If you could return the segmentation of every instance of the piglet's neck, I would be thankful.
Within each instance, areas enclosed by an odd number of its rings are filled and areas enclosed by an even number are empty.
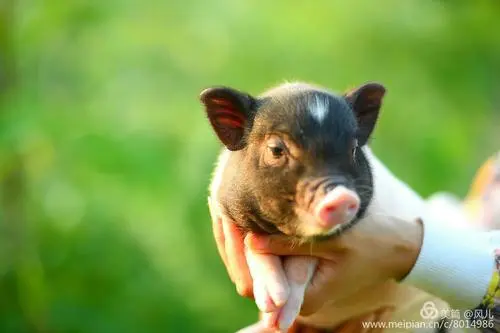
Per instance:
[[[363,151],[371,166],[373,179],[374,194],[365,216],[377,217],[392,216],[404,219],[411,219],[419,217],[423,214],[425,203],[423,199],[405,183],[400,180],[374,155],[369,147],[365,146]]]

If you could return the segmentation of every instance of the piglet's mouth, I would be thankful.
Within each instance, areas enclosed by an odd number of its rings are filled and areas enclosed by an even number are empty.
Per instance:
[[[340,185],[335,187],[331,190],[313,207],[312,211],[305,214],[299,214],[299,224],[297,227],[297,233],[301,236],[305,237],[324,236],[332,234],[344,225],[352,221],[356,216],[360,207],[360,199],[356,192]]]

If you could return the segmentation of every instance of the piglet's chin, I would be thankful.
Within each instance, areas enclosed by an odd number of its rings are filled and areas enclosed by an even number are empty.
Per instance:
[[[324,198],[316,205],[311,218],[303,220],[299,228],[303,236],[315,236],[328,235],[333,233],[344,224],[348,223],[354,219],[360,207],[360,199],[356,192],[343,186],[338,186],[326,194]]]

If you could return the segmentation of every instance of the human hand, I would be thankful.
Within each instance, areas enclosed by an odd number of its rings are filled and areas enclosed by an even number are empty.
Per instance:
[[[214,237],[219,254],[225,266],[231,281],[235,284],[238,294],[244,297],[253,297],[253,282],[250,274],[245,255],[244,234],[237,227],[237,226],[220,213],[216,202],[209,197],[208,204],[212,222],[212,228]]]
[[[320,242],[303,244],[295,247],[287,236],[270,236],[258,235],[250,233],[246,237],[245,242],[250,251],[259,254],[270,254],[280,256],[302,256],[307,255],[319,258],[318,267],[307,288],[301,314],[307,315],[315,312],[327,302],[342,299],[360,290],[391,279],[400,280],[408,274],[417,259],[421,246],[423,230],[420,220],[408,221],[396,218],[386,217],[383,222],[376,225],[368,222],[359,224],[338,237]],[[251,274],[263,274],[267,273],[262,271]]]
[[[211,206],[214,234],[219,250],[230,275],[241,295],[251,297],[254,290],[251,276],[260,276],[267,281],[268,290],[289,291],[281,262],[277,256],[298,256],[302,255],[318,257],[319,261],[317,269],[306,292],[302,313],[305,315],[316,312],[325,302],[342,299],[364,288],[389,279],[401,279],[411,270],[420,250],[422,235],[422,224],[417,221],[407,221],[390,217],[360,224],[339,237],[317,243],[294,246],[286,236],[263,236],[250,233],[245,237],[232,223],[223,216],[215,216]],[[245,255],[244,237],[248,249],[247,254],[252,253],[265,259],[256,267],[251,267],[252,275],[250,274]],[[271,298],[263,305],[268,308],[264,312],[273,312],[284,302],[276,302],[271,291]],[[351,281],[358,281],[354,285]],[[364,280],[358,277],[365,276]]]

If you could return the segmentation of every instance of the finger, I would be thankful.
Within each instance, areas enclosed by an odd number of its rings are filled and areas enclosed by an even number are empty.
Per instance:
[[[376,311],[375,316],[375,321],[379,323],[378,327],[373,329],[368,332],[370,333],[381,333],[385,330],[382,327],[390,320],[393,314],[394,310],[394,308],[387,307]]]
[[[297,319],[304,300],[304,294],[307,286],[316,268],[317,260],[314,258],[307,256],[292,256],[285,259],[284,264],[285,272],[289,283],[290,293],[287,301],[281,310],[278,325],[280,330],[285,331],[292,326],[293,322]]]
[[[229,268],[225,248],[225,239],[223,230],[222,225],[222,221],[221,217],[216,214],[215,210],[214,204],[209,196],[208,201],[209,210],[212,222],[212,229],[217,248],[220,256],[225,266],[229,276],[232,282],[234,282],[234,279]]]
[[[302,325],[301,328],[300,333],[319,333],[324,332],[323,330],[309,326]]]
[[[254,282],[265,289],[267,291],[266,296],[270,297],[274,305],[273,308],[266,310],[260,309],[265,312],[274,311],[276,307],[281,307],[287,301],[289,293],[289,288],[287,278],[285,274],[281,260],[278,256],[266,254],[258,254],[247,248],[245,252],[251,276]],[[260,304],[266,303],[267,301],[259,300]],[[259,297],[264,293],[259,292]]]
[[[354,332],[367,333],[371,332],[372,328],[368,327],[367,327],[366,323],[371,322],[376,322],[376,314],[375,313],[369,314],[358,320],[358,330]]]
[[[349,320],[343,324],[342,325],[336,332],[337,333],[365,333],[369,332],[369,328],[366,328],[364,323],[372,322],[375,318],[375,314],[374,313],[370,313],[370,314],[360,317]]]
[[[252,297],[253,293],[253,283],[249,271],[244,251],[243,234],[234,223],[222,216],[222,224],[225,240],[225,250],[226,252],[228,265],[235,282],[238,293],[242,296],[247,297]]]
[[[287,333],[303,333],[302,325],[297,321],[295,321],[290,328],[289,328]]]
[[[314,243],[295,244],[293,240],[288,237],[280,235],[262,235],[250,233],[246,239],[246,245],[257,253],[280,255],[300,255],[311,256],[330,257],[332,251],[327,250],[329,241]]]

